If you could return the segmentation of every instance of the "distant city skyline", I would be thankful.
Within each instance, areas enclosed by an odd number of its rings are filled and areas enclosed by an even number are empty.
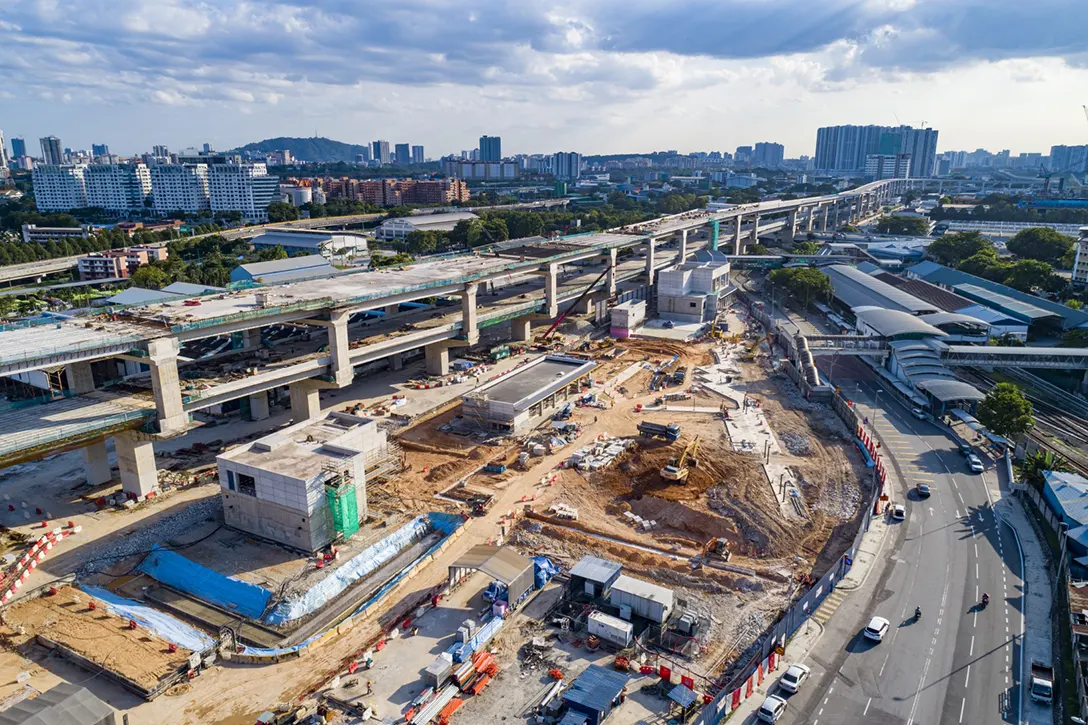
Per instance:
[[[186,5],[170,1],[120,0],[114,5],[55,0],[46,4],[18,1],[5,7],[0,43],[20,59],[19,72],[7,74],[0,125],[7,136],[36,140],[54,134],[76,149],[106,143],[114,154],[130,155],[165,141],[182,145],[207,141],[222,149],[277,136],[320,136],[362,144],[379,137],[424,144],[434,158],[474,146],[480,134],[502,136],[504,155],[577,149],[584,154],[635,153],[659,149],[726,150],[765,139],[783,144],[787,158],[815,154],[815,128],[838,125],[927,125],[941,130],[939,151],[984,148],[1022,153],[1088,142],[1088,126],[1080,105],[1088,101],[1088,56],[1080,36],[1088,5],[1062,0],[1033,2],[963,0],[954,7],[933,0],[796,0],[655,3],[635,0],[563,5],[548,1],[497,6],[480,0],[445,5],[413,0],[394,5],[332,6],[310,0],[282,0],[267,12],[241,0],[218,0]],[[729,42],[706,28],[730,28]]]

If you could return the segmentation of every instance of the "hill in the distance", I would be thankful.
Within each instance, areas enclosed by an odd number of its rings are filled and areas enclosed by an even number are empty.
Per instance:
[[[341,161],[354,162],[357,154],[362,153],[366,147],[361,145],[345,143],[322,137],[299,138],[295,137],[278,137],[244,145],[236,150],[265,153],[282,150],[289,150],[293,157],[301,161],[324,163]]]

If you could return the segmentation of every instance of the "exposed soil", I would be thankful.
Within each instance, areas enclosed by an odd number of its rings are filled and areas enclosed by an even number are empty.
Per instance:
[[[146,631],[130,629],[128,621],[104,611],[101,607],[93,611],[88,608],[89,596],[72,587],[61,587],[56,595],[29,599],[13,604],[4,611],[4,624],[0,629],[0,635],[17,649],[23,649],[39,634],[68,647],[96,664],[117,672],[146,688],[153,688],[160,680],[185,664],[191,652],[181,648],[169,653],[167,641],[151,637]]]

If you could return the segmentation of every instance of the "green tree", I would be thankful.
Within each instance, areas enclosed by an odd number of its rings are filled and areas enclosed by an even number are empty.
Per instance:
[[[1022,230],[1007,242],[1007,249],[1021,259],[1039,260],[1055,266],[1060,265],[1073,249],[1074,239],[1047,227],[1035,227]]]
[[[940,264],[954,266],[983,250],[993,249],[993,244],[979,233],[980,232],[959,232],[945,234],[930,244],[926,250],[927,254]]]
[[[289,256],[285,250],[281,245],[276,245],[269,247],[265,247],[258,252],[258,257],[260,261],[271,261],[285,259]]]
[[[990,390],[977,408],[977,417],[980,422],[995,434],[1011,439],[1015,439],[1028,431],[1034,424],[1033,409],[1031,404],[1016,385],[1009,383],[999,383]]]
[[[1046,471],[1063,472],[1071,472],[1071,468],[1066,460],[1052,451],[1041,449],[1026,456],[1021,465],[1021,476],[1022,480],[1041,490],[1045,482],[1045,475]]]
[[[964,272],[996,281],[1002,281],[1008,273],[1012,265],[1000,259],[993,247],[980,250],[975,254],[959,263],[956,268]]]
[[[1033,259],[1023,259],[1015,263],[1010,267],[1004,280],[1004,284],[1029,294],[1037,290],[1056,292],[1065,287],[1066,281],[1061,277],[1053,272],[1053,267],[1046,262]]]
[[[139,268],[129,278],[133,286],[149,289],[159,290],[168,285],[172,282],[169,275],[163,270],[153,265],[147,265]]]
[[[1081,348],[1088,347],[1088,329],[1073,329],[1064,333],[1060,346],[1064,347]]]
[[[1000,336],[990,338],[989,344],[993,346],[1002,347],[1025,347],[1026,343],[1018,337],[1010,333],[1005,333]]]
[[[882,216],[877,223],[877,232],[883,234],[923,236],[929,234],[929,221],[922,217],[900,216]]]
[[[792,247],[792,253],[808,255],[817,253],[821,246],[818,242],[812,241],[805,241],[803,242],[795,242]]]
[[[274,223],[298,220],[299,216],[299,210],[292,205],[284,202],[274,202],[268,205],[267,212],[269,221]]]
[[[845,224],[840,227],[839,231],[845,233],[860,233],[860,228],[854,225],[850,224]]]
[[[773,286],[783,288],[800,301],[806,307],[815,299],[831,297],[832,285],[827,275],[814,268],[802,267],[776,269],[768,276],[768,280]]]
[[[745,246],[745,254],[756,256],[764,256],[770,253],[769,249],[761,243],[757,242],[757,243]]]

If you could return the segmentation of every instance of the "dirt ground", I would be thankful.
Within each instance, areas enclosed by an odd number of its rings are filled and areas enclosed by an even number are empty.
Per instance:
[[[186,663],[191,651],[181,648],[169,653],[167,642],[150,636],[145,631],[130,629],[127,620],[108,613],[101,608],[89,610],[87,595],[72,587],[61,587],[56,595],[27,599],[16,603],[4,610],[3,621],[0,636],[18,651],[24,649],[40,634],[66,646],[95,663],[117,671],[143,687],[152,688],[164,677],[174,672]]]

